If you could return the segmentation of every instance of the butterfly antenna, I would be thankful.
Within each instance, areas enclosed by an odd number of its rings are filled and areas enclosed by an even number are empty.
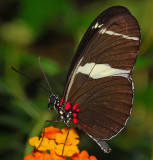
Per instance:
[[[17,70],[13,67],[11,67],[11,69],[20,74],[29,80],[34,84],[46,91],[50,94],[51,94],[51,92],[41,85],[35,82],[32,82],[32,79],[23,73]]]
[[[39,64],[43,74],[47,83],[49,87],[51,92],[52,92],[52,89],[50,84],[44,71],[40,61],[40,57],[39,55],[38,60]]]

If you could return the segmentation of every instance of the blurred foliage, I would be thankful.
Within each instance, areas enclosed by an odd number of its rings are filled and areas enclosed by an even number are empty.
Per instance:
[[[99,159],[128,160],[153,160],[153,0],[118,0],[114,1],[110,0],[83,0],[32,0],[1,0],[0,3],[0,87],[0,106],[1,104],[0,121],[1,128],[0,135],[0,157],[4,160],[14,160],[21,159],[32,150],[28,144],[28,137],[39,135],[43,127],[45,120],[57,119],[55,112],[49,112],[47,107],[48,99],[48,93],[37,86],[33,83],[38,83],[48,88],[38,63],[38,56],[40,56],[42,65],[52,87],[53,92],[61,96],[63,89],[69,65],[81,38],[89,25],[95,17],[105,9],[114,5],[123,5],[127,7],[137,19],[140,25],[142,37],[140,50],[137,62],[134,70],[133,77],[135,88],[135,96],[132,114],[124,130],[117,136],[108,142],[113,150],[111,154],[104,154],[93,140],[80,131],[81,143],[79,147],[88,151]],[[13,66],[29,76],[32,80],[28,80],[12,71],[9,66]],[[61,126],[61,124],[55,124],[53,125]]]

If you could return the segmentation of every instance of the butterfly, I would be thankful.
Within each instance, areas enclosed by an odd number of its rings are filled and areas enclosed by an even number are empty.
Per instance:
[[[140,41],[140,28],[137,21],[133,16],[128,9],[122,6],[115,6],[107,9],[98,16],[91,24],[84,35],[79,45],[71,64],[67,77],[63,95],[61,100],[53,94],[49,96],[49,103],[48,105],[49,109],[55,109],[58,115],[59,121],[63,121],[69,128],[69,123],[73,122],[75,126],[83,131],[94,140],[95,140],[104,152],[108,153],[112,150],[104,140],[109,140],[115,136],[124,128],[131,113],[133,103],[134,87],[131,76],[135,64],[139,49]]]

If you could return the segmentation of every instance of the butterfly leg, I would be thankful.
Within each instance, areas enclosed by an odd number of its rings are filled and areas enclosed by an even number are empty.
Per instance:
[[[68,131],[64,144],[62,151],[62,156],[64,152],[64,149],[66,142],[67,141],[70,130],[70,127],[68,125]]]
[[[37,150],[38,150],[43,140],[45,133],[46,123],[51,122],[60,122],[62,121],[58,119],[56,120],[46,120],[44,124],[43,136],[42,137],[41,141],[39,145],[36,149]]]

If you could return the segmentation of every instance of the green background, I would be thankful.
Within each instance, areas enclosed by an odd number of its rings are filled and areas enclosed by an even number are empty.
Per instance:
[[[52,120],[57,118],[55,112],[49,112],[47,107],[48,101],[48,93],[32,83],[36,82],[48,88],[38,63],[38,56],[40,56],[42,65],[52,87],[53,91],[61,97],[68,69],[76,49],[80,40],[87,28],[97,15],[107,8],[116,5],[121,5],[126,6],[137,19],[141,29],[141,43],[139,55],[135,67],[132,77],[135,85],[135,93],[132,114],[124,130],[114,138],[108,142],[113,150],[110,154],[104,154],[100,149],[97,144],[90,139],[87,135],[79,131],[80,137],[80,144],[79,146],[81,150],[86,149],[91,155],[95,155],[98,159],[111,160],[153,160],[153,0],[65,0],[1,0],[0,3],[0,128],[0,158],[4,160],[21,160],[25,155],[29,154],[32,149],[28,143],[28,138],[34,136],[38,136],[42,130],[45,120]],[[10,69],[10,66],[13,66],[30,77],[30,81]],[[55,125],[61,126],[59,123]]]

